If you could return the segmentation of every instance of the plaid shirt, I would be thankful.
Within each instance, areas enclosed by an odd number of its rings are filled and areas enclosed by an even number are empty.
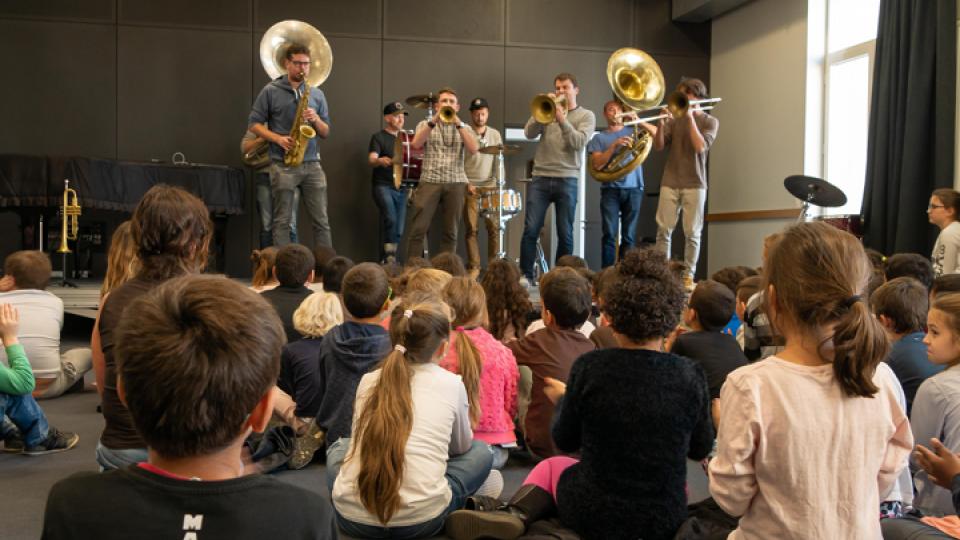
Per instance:
[[[751,296],[747,302],[742,326],[743,330],[743,345],[744,353],[750,362],[754,362],[775,354],[783,350],[785,345],[785,340],[783,336],[776,334],[763,308],[765,297],[762,291]]]
[[[426,142],[423,160],[423,168],[420,181],[431,183],[466,183],[468,180],[465,173],[464,164],[464,147],[462,139],[456,125],[439,122],[432,130]],[[427,130],[426,121],[420,121],[416,130],[420,130],[422,125]]]

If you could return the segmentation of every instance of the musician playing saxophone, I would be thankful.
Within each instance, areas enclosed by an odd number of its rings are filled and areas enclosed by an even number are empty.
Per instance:
[[[307,80],[311,64],[309,48],[294,44],[287,48],[284,64],[287,73],[265,85],[255,101],[249,119],[249,129],[255,134],[271,143],[270,154],[271,159],[270,178],[273,206],[273,243],[278,247],[289,243],[294,205],[294,192],[298,186],[312,223],[316,246],[333,246],[327,210],[327,183],[317,148],[317,138],[327,138],[330,128],[328,105],[321,89],[308,87]],[[316,137],[301,139],[305,146],[302,163],[285,163],[285,156],[296,146],[295,138],[291,136],[299,112],[303,112],[299,121],[315,129]],[[304,107],[299,107],[305,96]]]

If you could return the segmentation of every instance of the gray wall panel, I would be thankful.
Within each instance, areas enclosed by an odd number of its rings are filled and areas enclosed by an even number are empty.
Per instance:
[[[55,0],[33,1],[9,0],[11,1],[0,2],[0,17],[7,16],[34,17],[57,19],[70,19],[88,21],[115,22],[115,0],[87,0],[80,2],[73,0]]]
[[[554,91],[554,77],[561,72],[569,72],[577,78],[580,89],[577,102],[601,117],[603,103],[612,97],[605,76],[606,63],[610,52],[602,52],[515,48],[508,48],[506,58],[506,95],[507,111],[506,122],[513,124],[524,124],[530,115],[529,105],[535,94]]]
[[[385,0],[384,11],[385,16],[384,33],[386,38],[401,38],[435,40],[449,40],[457,42],[503,44],[503,0],[487,0],[475,2],[452,2],[448,0]]]
[[[710,57],[710,23],[673,23],[670,3],[662,0],[635,0],[637,25],[635,45],[656,57],[664,53]]]
[[[42,21],[0,20],[0,49],[3,53],[3,65],[9,76],[6,84],[0,85],[0,101],[5,102],[4,129],[0,130],[0,151],[39,154],[58,154],[114,157],[116,153],[116,66],[115,27],[111,25],[81,24]]]
[[[238,142],[243,133],[252,97],[248,92],[250,82],[248,37],[242,33],[134,27],[120,27],[119,34],[119,155],[121,159],[157,159],[168,160],[173,152],[182,151],[190,162],[226,164],[239,167]]]
[[[533,44],[569,48],[585,48],[616,49],[631,43],[635,0],[595,0],[588,2],[577,0],[508,0],[507,17],[509,30],[508,44]]]
[[[120,23],[158,24],[180,26],[201,26],[215,28],[232,28],[246,31],[250,28],[251,10],[250,0],[207,0],[200,2],[193,0],[166,0],[162,2],[146,2],[139,0],[119,0],[118,18]]]
[[[262,32],[278,21],[289,19],[301,20],[309,23],[325,33],[336,33],[379,37],[381,33],[381,0],[351,0],[347,2],[340,0],[254,0],[256,17],[255,29]]]

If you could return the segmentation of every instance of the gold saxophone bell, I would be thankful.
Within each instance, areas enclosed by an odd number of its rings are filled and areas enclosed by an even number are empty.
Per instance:
[[[437,112],[437,118],[442,122],[447,123],[451,123],[455,122],[457,118],[457,114],[453,107],[447,105],[441,107]]]
[[[69,248],[67,242],[77,240],[79,228],[79,215],[81,215],[82,210],[78,200],[78,196],[76,191],[69,187],[69,180],[64,180],[65,186],[63,196],[61,242],[57,252],[63,254],[72,252]]]
[[[552,96],[546,93],[535,95],[530,105],[531,115],[539,124],[549,124],[555,121],[557,108],[566,108],[567,102],[565,96]]]

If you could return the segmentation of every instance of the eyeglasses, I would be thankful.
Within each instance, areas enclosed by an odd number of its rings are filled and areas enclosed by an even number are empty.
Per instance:
[[[305,67],[310,65],[312,63],[309,61],[289,61],[294,65],[300,67]]]
[[[945,208],[945,206],[944,205],[940,205],[930,204],[929,206],[928,204],[927,210],[928,212],[938,208]]]

